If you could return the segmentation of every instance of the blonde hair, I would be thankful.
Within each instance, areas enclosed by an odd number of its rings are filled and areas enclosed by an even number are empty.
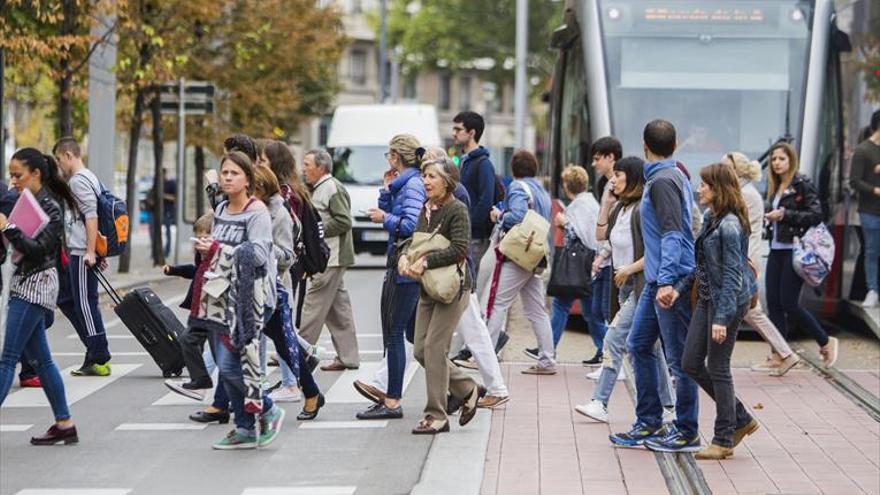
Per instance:
[[[589,176],[586,170],[581,166],[569,164],[561,173],[561,179],[566,190],[573,195],[576,195],[586,191],[589,185]]]
[[[419,165],[419,159],[417,151],[421,146],[418,140],[413,136],[409,134],[400,134],[393,137],[389,144],[389,149],[399,155],[405,167],[414,167]]]
[[[767,198],[772,199],[777,193],[777,191],[783,183],[790,183],[793,178],[797,173],[799,168],[799,163],[797,154],[795,150],[789,143],[783,142],[779,142],[771,147],[768,156],[768,160],[771,164],[768,174],[768,179]],[[786,155],[789,161],[789,168],[784,177],[779,176],[772,170],[772,155],[777,149],[781,149]]]
[[[724,155],[722,162],[733,167],[738,178],[744,178],[751,182],[760,179],[762,173],[760,164],[757,161],[751,160],[744,154],[735,150]]]
[[[256,195],[258,198],[267,203],[271,197],[280,192],[280,185],[275,175],[269,167],[263,166],[257,166],[255,169],[255,184],[254,184]]]
[[[213,226],[214,215],[212,211],[208,211],[208,212],[199,217],[193,224],[193,229],[194,233],[203,233],[210,234],[212,230]]]

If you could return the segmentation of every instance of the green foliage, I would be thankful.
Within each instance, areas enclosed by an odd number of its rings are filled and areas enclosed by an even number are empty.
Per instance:
[[[880,16],[874,16],[869,34],[860,37],[855,40],[857,49],[859,50],[862,56],[862,60],[859,65],[866,83],[866,100],[880,103],[880,33]]]

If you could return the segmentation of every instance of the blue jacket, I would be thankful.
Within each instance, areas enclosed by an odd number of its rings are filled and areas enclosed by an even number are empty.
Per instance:
[[[709,210],[705,214],[701,232],[696,242],[696,249],[701,252],[709,282],[714,311],[712,323],[727,326],[741,306],[749,303],[752,296],[757,290],[757,283],[748,265],[748,235],[743,232],[739,218],[730,212],[719,221],[714,221]],[[695,280],[695,273],[693,272],[679,281],[675,287],[679,294],[687,294]]]
[[[640,207],[641,224],[645,250],[645,278],[648,283],[655,283],[659,286],[673,285],[692,272],[695,266],[693,235],[691,231],[692,217],[693,193],[689,180],[676,168],[675,160],[668,159],[646,164],[644,171],[646,183]]]
[[[522,186],[523,183],[527,184],[531,191],[534,199],[534,210],[550,222],[552,209],[549,195],[534,177],[528,177],[526,178],[514,180],[511,184],[506,195],[503,216],[501,217],[502,229],[506,231],[523,221],[525,215],[529,208],[529,196]]]
[[[378,204],[379,208],[385,212],[383,227],[389,234],[387,254],[391,257],[395,252],[394,244],[398,241],[411,237],[414,231],[422,208],[426,200],[426,194],[419,169],[415,167],[407,167],[385,188],[380,189]],[[416,281],[398,274],[396,283],[416,283]]]
[[[471,239],[487,239],[491,234],[493,227],[489,214],[493,205],[495,196],[495,170],[490,158],[488,150],[481,146],[467,154],[461,165],[460,174],[460,180],[467,190],[471,201],[469,211],[471,223]]]

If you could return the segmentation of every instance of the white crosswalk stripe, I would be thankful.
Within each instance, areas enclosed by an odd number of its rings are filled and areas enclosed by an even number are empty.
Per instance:
[[[352,385],[355,380],[359,380],[367,382],[371,382],[373,376],[379,368],[382,362],[371,362],[367,363],[361,363],[360,368],[356,370],[345,370],[325,394],[326,403],[335,403],[339,404],[350,403],[365,403],[369,401],[357,392]],[[402,391],[405,395],[407,388],[419,366],[416,362],[412,362],[406,371],[404,378]]]
[[[27,430],[34,426],[31,424],[0,424],[0,433],[7,432],[23,432]]]
[[[204,423],[194,423],[124,423],[119,425],[114,429],[117,431],[164,431],[187,430],[201,430],[207,427],[208,425]]]
[[[298,427],[300,429],[379,429],[386,428],[389,422],[385,420],[362,420],[360,421],[314,421],[301,422]]]
[[[79,368],[79,364],[60,371],[64,385],[69,406],[96,392],[143,365],[141,364],[112,364],[112,375],[105,377],[74,377],[70,375],[71,371]],[[38,407],[48,407],[49,403],[42,388],[26,388],[8,395],[1,408]]]
[[[298,486],[294,487],[269,487],[247,488],[242,492],[242,495],[353,495],[357,487],[355,486]]]

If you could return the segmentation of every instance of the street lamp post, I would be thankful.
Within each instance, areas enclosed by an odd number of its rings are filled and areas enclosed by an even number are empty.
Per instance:
[[[525,138],[524,134],[527,98],[526,97],[526,66],[527,36],[528,0],[517,0],[516,5],[516,48],[515,59],[516,63],[515,76],[515,146],[520,149],[524,147],[525,143]]]

